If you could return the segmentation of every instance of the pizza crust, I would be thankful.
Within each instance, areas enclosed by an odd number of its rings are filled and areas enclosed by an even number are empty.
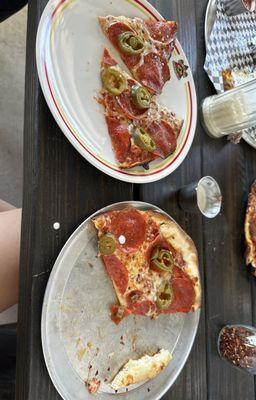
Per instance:
[[[249,69],[245,70],[240,70],[236,68],[232,70],[230,69],[222,71],[223,83],[225,92],[226,91],[232,89],[251,80],[256,78],[256,71],[250,71]]]
[[[167,350],[162,349],[158,353],[153,356],[146,355],[141,358],[137,360],[129,360],[124,366],[118,373],[115,377],[111,384],[111,386],[114,390],[118,390],[129,385],[134,384],[152,379],[156,376],[168,365],[172,358],[171,353]]]
[[[256,180],[251,187],[251,191],[248,198],[248,206],[247,206],[245,222],[244,229],[245,233],[246,249],[245,255],[246,261],[246,265],[252,265],[253,269],[253,275],[256,276],[256,247],[254,243],[253,242],[250,231],[250,225],[252,217],[252,216],[256,214]]]
[[[183,230],[177,223],[166,216],[157,212],[149,211],[148,212],[156,223],[160,226],[160,230],[164,238],[177,250],[182,254],[183,259],[186,264],[184,270],[193,281],[196,296],[194,305],[192,307],[192,311],[196,311],[200,307],[201,303],[201,287],[200,282],[199,267],[198,256],[196,248],[192,240]]]

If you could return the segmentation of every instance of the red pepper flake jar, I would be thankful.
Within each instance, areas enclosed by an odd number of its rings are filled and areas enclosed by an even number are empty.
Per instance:
[[[230,363],[234,366],[238,368],[246,371],[252,374],[256,375],[256,328],[244,325],[226,325],[220,332],[218,340],[218,350],[221,357]]]

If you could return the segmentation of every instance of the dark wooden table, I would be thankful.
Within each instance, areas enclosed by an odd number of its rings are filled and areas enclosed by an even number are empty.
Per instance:
[[[193,146],[184,162],[172,175],[156,183],[139,186],[120,182],[101,173],[82,158],[68,142],[56,124],[46,104],[40,88],[36,70],[35,53],[35,41],[38,22],[47,0],[30,0],[29,5],[27,51],[25,121],[24,140],[24,189],[21,260],[16,400],[54,400],[60,398],[53,386],[46,370],[41,348],[40,323],[42,302],[50,271],[58,254],[68,237],[85,218],[98,209],[114,202],[133,199],[146,201],[158,205],[173,216],[195,241],[199,253],[203,292],[203,301],[200,325],[193,349],[184,369],[170,391],[164,396],[164,400],[255,400],[255,382],[253,377],[237,371],[219,359],[216,348],[218,330],[226,323],[255,323],[256,311],[255,281],[246,269],[243,257],[243,223],[246,200],[249,186],[256,175],[256,152],[245,143],[234,145],[224,140],[213,140],[207,137],[199,122]],[[207,0],[151,0],[152,4],[167,18],[173,18],[180,23],[179,38],[189,59],[194,74],[199,100],[214,92],[203,68],[205,54],[204,35],[204,19]],[[182,212],[177,205],[176,193],[178,188],[205,175],[211,175],[217,179],[223,192],[224,204],[221,215],[213,220],[208,220]],[[56,231],[52,228],[54,221],[60,221],[60,230]]]

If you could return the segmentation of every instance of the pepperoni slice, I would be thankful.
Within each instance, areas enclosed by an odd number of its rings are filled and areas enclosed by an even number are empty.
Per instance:
[[[136,83],[132,80],[128,80],[128,89],[126,90],[118,96],[116,98],[117,102],[122,110],[127,116],[129,118],[134,119],[139,118],[147,113],[148,110],[142,110],[138,108],[133,104],[132,99],[131,92],[132,88],[135,84]]]
[[[113,150],[117,159],[120,163],[120,168],[131,168],[137,165],[141,165],[149,162],[157,158],[157,155],[144,151],[137,146],[133,145],[131,147],[130,135],[126,123],[121,121],[118,117],[109,115],[110,116],[106,116],[106,120],[108,127],[109,134],[111,139]]]
[[[141,66],[137,68],[136,73],[136,78],[146,87],[153,93],[161,93],[163,87],[166,81],[170,80],[170,72],[169,67],[166,60],[156,53],[151,52],[144,56],[144,62]]]
[[[114,116],[120,115],[120,108],[118,104],[117,105],[116,97],[111,95],[108,93],[104,93],[103,96],[104,104],[106,109],[107,115]]]
[[[173,21],[159,21],[149,20],[145,22],[145,23],[148,30],[152,39],[159,41],[163,43],[169,43],[173,41],[176,33],[177,31],[177,23]]]
[[[137,302],[133,304],[132,311],[133,314],[142,315],[147,315],[145,314],[151,313],[155,310],[155,306],[154,303],[148,300],[144,300],[144,301]]]
[[[103,54],[102,60],[102,64],[106,67],[114,66],[118,64],[117,63],[111,56],[108,50],[108,49],[105,48]]]
[[[177,146],[177,141],[175,133],[171,126],[165,121],[163,120],[159,120],[161,121],[154,121],[147,127],[147,131],[155,142],[157,148],[153,153],[162,158],[166,158],[169,155],[174,152]]]
[[[129,55],[122,53],[120,53],[123,60],[126,64],[129,69],[131,69],[135,67],[135,66],[139,64],[141,58],[141,54],[133,55]]]
[[[131,311],[127,308],[123,308],[123,307],[116,304],[111,304],[113,305],[110,305],[111,318],[114,323],[118,325],[121,321],[123,319],[130,314],[131,314]]]
[[[173,270],[172,281],[172,285],[174,296],[173,301],[171,305],[168,309],[163,311],[165,314],[171,313],[175,313],[179,312],[188,313],[191,309],[191,308],[195,301],[195,292],[194,288],[193,283],[190,278],[182,269],[178,267],[174,267]]]
[[[120,163],[123,163],[126,159],[130,149],[130,135],[127,128],[127,124],[123,122],[122,122],[116,117],[106,116],[106,120],[108,127],[109,134],[112,142],[112,147],[117,159]]]
[[[141,55],[140,54],[136,55],[128,55],[121,52],[118,45],[118,36],[123,33],[129,31],[136,33],[129,26],[121,22],[119,22],[111,24],[107,31],[107,35],[112,43],[117,49],[119,51],[122,58],[129,68],[131,68],[138,64],[141,57]]]
[[[107,31],[107,35],[109,39],[113,44],[115,47],[119,48],[118,43],[118,39],[119,35],[125,32],[135,32],[130,27],[122,22],[115,22],[110,25]]]
[[[121,248],[126,251],[136,251],[143,242],[145,237],[146,231],[146,221],[143,215],[139,213],[136,209],[126,209],[126,210],[114,212],[111,217],[111,223],[110,232],[118,238],[123,235],[125,239],[125,243],[120,245]]]
[[[161,234],[159,234],[159,229],[157,232],[158,234],[154,240],[150,243],[146,251],[146,257],[149,259],[152,253],[154,248],[157,247],[161,248],[162,249],[169,250],[169,251],[171,250],[171,246],[170,245],[167,241],[167,240],[163,238]]]
[[[121,164],[121,168],[131,168],[138,165],[142,165],[147,164],[157,158],[158,156],[148,152],[144,151],[136,145],[132,145],[130,149],[130,151],[125,161]]]
[[[102,257],[108,274],[117,287],[121,294],[124,294],[127,288],[129,279],[128,276],[128,272],[126,268],[118,258],[115,254],[108,256],[104,256]]]
[[[124,114],[128,118],[133,120],[138,119],[143,117],[147,114],[148,110],[140,110],[133,104],[131,96],[131,90],[135,83],[133,80],[128,80],[128,89],[123,92],[118,96],[113,96],[107,93],[104,94],[104,98],[105,106],[109,115],[112,115],[113,113]]]

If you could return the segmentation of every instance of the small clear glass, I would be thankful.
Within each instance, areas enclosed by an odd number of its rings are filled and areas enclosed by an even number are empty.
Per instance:
[[[256,330],[254,327],[246,325],[239,324],[237,325],[227,325],[222,328],[219,334],[217,345],[218,351],[221,358],[229,363],[237,369],[242,370],[246,372],[251,374],[256,375]]]
[[[204,99],[201,105],[201,121],[208,135],[214,138],[220,138],[227,135],[236,133],[256,125],[256,78],[235,88],[221,94],[212,96]]]
[[[213,218],[217,216],[221,210],[222,198],[221,191],[219,186],[215,179],[209,176],[206,176],[201,179],[186,186],[180,190],[178,196],[179,200],[179,204],[182,209],[187,212],[194,213],[202,213],[205,217],[209,218]]]
[[[254,0],[224,0],[226,14],[229,16],[234,16],[245,12],[248,11],[252,12],[255,11],[256,3],[256,1]]]

